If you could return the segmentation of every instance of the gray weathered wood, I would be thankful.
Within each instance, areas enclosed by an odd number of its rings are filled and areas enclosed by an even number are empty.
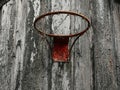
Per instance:
[[[61,0],[63,1],[55,0],[11,0],[0,9],[0,90],[119,90],[120,86],[120,46],[119,48],[120,42],[120,4],[115,2],[115,0]],[[56,11],[58,10],[63,10],[74,11],[78,13],[82,13],[87,16],[91,19],[92,26],[88,32],[81,37],[79,39],[74,46],[71,53],[71,58],[69,63],[54,63],[51,58],[51,50],[44,37],[43,37],[35,30],[33,26],[33,22],[37,16],[50,11]],[[52,29],[56,33],[60,33],[62,29],[63,33],[67,34],[71,32],[72,33],[75,31],[79,31],[79,29],[83,29],[87,24],[83,21],[79,20],[75,17],[70,16],[66,18],[64,22],[60,23],[61,19],[62,18],[66,17],[61,15],[62,16],[55,16],[51,18],[46,18],[39,27],[43,27],[43,30],[48,30],[50,33]],[[2,6],[4,1],[4,5],[7,0],[0,0],[0,7]],[[47,37],[51,45],[52,45],[52,38]],[[59,26],[57,32],[55,30],[56,26]],[[73,39],[69,42],[71,43],[75,38],[71,38]]]
[[[9,1],[11,0],[1,0],[0,3],[0,8]]]
[[[94,0],[92,4],[93,4],[92,10],[93,14],[92,19],[92,23],[94,32],[94,36],[93,38],[94,42],[93,47],[93,53],[94,71],[94,78],[93,76],[94,82],[94,89],[97,90],[119,90],[117,89],[116,72],[116,67],[115,48],[115,32],[113,16],[114,15],[113,10],[113,6],[111,5],[115,2],[111,1],[99,0]]]
[[[113,16],[113,22],[114,28],[113,26],[114,32],[113,31],[114,35],[114,44],[113,42],[114,46],[114,50],[115,58],[115,63],[116,77],[117,86],[118,90],[119,90],[120,86],[120,14],[119,16],[120,12],[120,1],[117,0],[115,0],[119,2],[118,3],[114,3],[112,6],[112,11],[111,9]]]

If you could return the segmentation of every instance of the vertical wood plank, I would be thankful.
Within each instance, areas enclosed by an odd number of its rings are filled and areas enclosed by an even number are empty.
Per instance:
[[[113,20],[114,24],[114,33],[113,31],[115,40],[114,43],[115,50],[114,48],[115,60],[116,58],[115,63],[116,67],[115,65],[116,73],[117,87],[118,90],[120,87],[120,45],[119,47],[120,43],[120,33],[119,35],[120,29],[120,15],[119,17],[120,11],[120,2],[117,0],[114,1],[117,3],[112,4],[112,8],[113,12],[112,10],[113,18],[114,22]]]
[[[52,81],[52,86],[51,90],[57,90],[55,89],[60,90],[70,90],[70,70],[71,66],[70,68],[70,63],[53,63],[52,68],[52,79],[51,77]],[[69,15],[67,18],[66,14],[62,15],[64,14],[60,15],[53,16],[52,21],[52,29],[55,34],[69,34],[70,19]],[[51,0],[51,11],[68,10],[66,11],[70,10],[70,1],[68,0],[62,0],[62,2],[57,0]]]
[[[91,36],[92,32],[89,31],[86,33],[82,36],[81,36],[74,46],[73,50],[71,55],[72,55],[71,59],[72,63],[72,78],[73,84],[72,86],[73,90],[92,90],[92,65],[90,52],[91,44]],[[77,1],[72,1],[71,6],[71,8],[72,10],[78,12],[76,13],[81,13],[87,16],[88,17],[90,17],[90,13],[89,8],[90,8],[89,3],[89,1],[85,0],[84,1],[76,0]],[[71,26],[74,26],[70,29],[75,30],[77,30],[79,32],[80,30],[78,29],[84,29],[82,28],[86,27],[86,23],[81,20],[81,21],[76,18],[77,19],[73,19],[76,17],[72,18],[71,19]]]
[[[113,35],[114,36],[113,32],[114,28],[113,27],[113,23],[111,11],[112,11],[111,8],[109,1],[99,0],[94,0],[92,4],[93,4],[93,9],[92,7],[93,11],[92,11],[93,13],[92,22],[94,33],[94,83],[95,81],[94,88],[96,90],[117,90],[116,80],[115,75],[115,64],[114,47],[114,39]]]
[[[16,73],[17,76],[18,65],[16,68],[15,65],[15,57],[14,46],[16,45],[13,45],[13,38],[14,28],[13,24],[15,19],[13,14],[14,12],[14,10],[11,10],[14,8],[13,1],[11,1],[2,8],[1,17],[2,15],[1,19],[0,38],[0,56],[1,54],[0,61],[0,72],[1,70],[0,77],[1,75],[0,79],[1,83],[0,81],[0,89],[3,90],[8,90],[13,89],[15,88],[16,80],[16,75],[14,78],[15,73]],[[14,75],[13,73],[14,71],[15,71]],[[13,74],[13,76],[11,75]]]
[[[50,56],[49,58],[49,51],[48,47],[49,47],[46,42],[44,38],[43,40],[42,36],[41,38],[37,31],[35,29],[34,31],[33,22],[38,15],[46,12],[49,11],[49,6],[50,6],[47,1],[48,0],[39,1],[41,0],[31,0],[27,2],[29,5],[28,9],[29,11],[27,18],[26,27],[27,25],[26,30],[26,45],[24,57],[24,66],[23,75],[22,86],[22,90],[48,90],[49,86],[48,83],[50,83],[50,81],[49,77],[51,73],[48,72],[49,67],[50,68],[48,64]],[[46,27],[43,28],[46,29]]]

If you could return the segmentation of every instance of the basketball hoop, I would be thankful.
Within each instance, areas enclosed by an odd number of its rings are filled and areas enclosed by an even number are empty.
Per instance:
[[[88,18],[82,14],[74,13],[76,12],[66,11],[56,11],[54,12],[49,12],[41,15],[35,19],[34,23],[34,27],[40,34],[44,36],[44,35],[46,36],[53,37],[54,39],[54,45],[52,49],[52,57],[54,61],[63,62],[68,62],[68,61],[70,54],[71,51],[73,46],[78,38],[86,32],[90,27],[90,22]],[[50,32],[50,34],[38,29],[36,26],[36,23],[43,18],[45,18],[47,16],[51,15],[55,15],[58,14],[67,14],[81,17],[82,18],[88,23],[87,27],[82,31],[78,33],[68,35],[58,34],[60,35],[56,34],[51,34]],[[70,48],[68,49],[69,38],[72,37],[74,37],[77,36],[75,40],[73,42]]]

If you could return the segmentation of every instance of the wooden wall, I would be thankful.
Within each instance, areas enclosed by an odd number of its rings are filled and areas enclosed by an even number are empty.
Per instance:
[[[0,14],[0,90],[119,90],[120,88],[120,29],[120,3],[116,0],[58,0],[11,0],[6,3],[7,0],[4,0],[4,5],[3,6],[3,0],[0,2]],[[72,11],[85,14],[91,21],[91,27],[89,31],[83,36],[79,38],[73,48],[71,54],[71,59],[69,63],[64,63],[64,64],[52,62],[51,55],[51,51],[49,47],[44,38],[41,37],[35,30],[33,26],[33,22],[38,15],[51,11],[56,11],[59,10],[63,10]],[[67,18],[65,23],[64,21],[62,29],[66,29],[65,25],[67,24],[67,29],[73,30],[77,30],[85,26],[85,22],[80,22],[71,18]],[[54,18],[51,24],[51,20],[46,20],[48,26],[43,28],[49,31],[55,27],[56,23],[56,18]],[[47,38],[51,41],[51,38]]]

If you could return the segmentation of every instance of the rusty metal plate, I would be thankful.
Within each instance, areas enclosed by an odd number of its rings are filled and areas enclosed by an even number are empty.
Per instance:
[[[52,52],[52,57],[55,62],[67,62],[69,57],[69,51],[68,47],[69,37],[63,37],[65,36],[61,37],[58,36],[54,37],[54,44]]]

